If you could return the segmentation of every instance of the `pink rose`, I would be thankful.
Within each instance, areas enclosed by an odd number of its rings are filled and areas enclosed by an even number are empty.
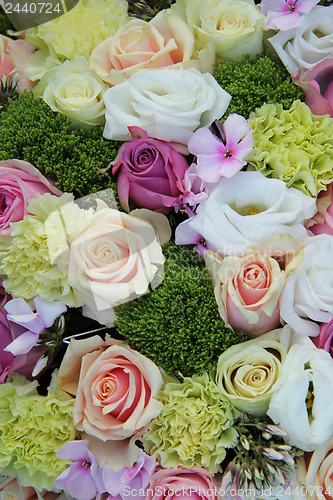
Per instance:
[[[106,39],[96,46],[91,55],[89,63],[91,68],[105,81],[113,85],[120,83],[135,72],[142,69],[147,69],[167,67],[178,68],[181,64],[185,67],[195,67],[201,70],[199,61],[194,59],[198,57],[194,52],[194,38],[187,24],[171,10],[162,10],[149,23],[139,19],[132,19],[127,24],[117,31],[115,35]],[[214,62],[213,54],[206,53],[204,70],[209,72],[210,64]]]
[[[292,76],[293,81],[303,89],[305,96],[305,102],[310,108],[313,114],[318,115],[328,114],[333,118],[333,58],[327,58],[309,69],[304,74],[299,70],[296,74]]]
[[[327,442],[317,447],[313,453],[306,453],[304,459],[300,461],[297,467],[297,474],[299,481],[307,487],[308,494],[308,498],[312,500],[333,500],[333,438],[330,438]]]
[[[242,330],[252,336],[258,336],[278,327],[280,323],[279,306],[279,298],[281,294],[286,274],[281,270],[277,261],[266,254],[256,254],[249,252],[242,257],[231,256],[221,259],[214,254],[208,253],[206,257],[206,263],[213,278],[215,296],[222,319],[236,329]]]
[[[330,354],[333,359],[333,318],[330,322],[326,323],[322,323],[320,326],[320,332],[318,336],[316,337],[310,337],[313,342],[316,346],[317,348],[322,349],[330,353]]]
[[[183,189],[182,182],[188,166],[186,159],[169,144],[160,140],[149,138],[145,131],[137,127],[129,127],[133,140],[122,145],[114,162],[112,171],[114,175],[119,169],[118,182],[118,194],[121,205],[125,210],[129,212],[129,201],[133,202],[136,206],[150,209],[165,214],[171,211],[173,204],[181,197]]]
[[[186,498],[189,500],[216,500],[219,498],[217,485],[206,470],[199,468],[179,468],[175,469],[163,469],[153,474],[148,489],[147,500],[176,500],[180,498]]]
[[[24,161],[16,160],[7,160],[0,162],[0,176],[1,180],[0,187],[0,234],[7,235],[10,231],[10,223],[22,220],[25,214],[26,209],[30,199],[35,198],[38,193],[42,194],[49,193],[59,196],[63,193],[56,188],[32,165]]]
[[[333,182],[327,186],[326,191],[322,191],[319,195],[316,202],[317,208],[317,213],[307,222],[306,227],[310,235],[314,235],[325,234],[333,235],[333,191],[332,193],[333,186]]]
[[[73,414],[74,425],[79,431],[83,431],[99,440],[107,441],[107,449],[110,455],[114,445],[110,441],[115,442],[118,470],[125,466],[131,466],[138,457],[133,455],[132,464],[126,456],[121,456],[128,454],[128,441],[131,440],[130,446],[134,444],[135,439],[141,435],[154,418],[158,416],[162,408],[162,404],[156,399],[162,384],[162,379],[159,369],[152,361],[118,341],[108,338],[105,342],[99,337],[95,336],[84,340],[72,340],[67,350],[59,371],[59,386],[76,397]],[[101,464],[92,445],[91,450]]]

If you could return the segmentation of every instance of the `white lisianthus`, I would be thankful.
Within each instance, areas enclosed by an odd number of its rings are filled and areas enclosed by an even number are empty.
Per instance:
[[[67,61],[45,75],[36,88],[34,93],[38,93],[45,86],[42,96],[44,101],[50,106],[53,111],[59,112],[67,116],[71,119],[72,126],[89,127],[100,125],[104,122],[105,108],[103,100],[103,95],[108,87],[93,71],[89,69],[88,62],[83,56],[79,58]]]
[[[312,451],[331,437],[333,433],[333,400],[330,396],[333,392],[333,361],[328,352],[321,349],[317,349],[309,338],[307,343],[295,345],[291,347],[283,364],[281,377],[274,387],[267,415],[288,433],[287,442],[305,451]]]
[[[319,335],[320,329],[319,325],[315,322],[325,323],[331,321],[333,314],[333,270],[332,266],[333,244],[333,237],[328,235],[320,235],[305,239],[305,245],[304,252],[300,253],[287,267],[287,274],[290,273],[286,280],[286,283],[280,299],[280,314],[282,319],[297,333],[302,335],[315,336]]]
[[[231,2],[228,0],[178,0],[171,7],[175,12],[187,22],[195,37],[197,49],[201,49],[209,44],[213,44],[217,56],[226,58],[237,59],[241,57],[244,53],[248,53],[252,56],[262,52],[263,48],[262,41],[266,18],[252,0],[235,0]]]
[[[233,403],[236,409],[243,411],[256,416],[262,416],[266,413],[272,393],[272,388],[279,378],[281,373],[282,365],[287,354],[286,348],[279,340],[281,330],[278,329],[254,339],[230,347],[219,357],[216,376],[217,380],[217,384],[222,394]]]
[[[222,179],[212,187],[207,200],[203,201],[198,207],[196,215],[178,226],[176,232],[176,244],[187,244],[194,243],[200,240],[200,236],[205,239],[210,250],[227,255],[243,255],[248,247],[266,239],[273,235],[285,233],[299,239],[306,237],[307,233],[302,223],[313,216],[316,210],[315,200],[296,189],[287,187],[285,183],[278,179],[267,178],[259,172],[239,172],[229,179]]]
[[[333,56],[333,35],[332,31],[333,19],[333,5],[328,7],[321,6],[317,6],[312,9],[310,13],[301,16],[301,26],[285,31],[279,31],[276,35],[269,39],[270,42],[290,74],[295,74],[298,70],[305,71],[314,66],[325,59]]]
[[[107,90],[104,95],[104,101],[107,108],[104,138],[128,141],[131,137],[127,126],[136,126],[146,130],[149,136],[163,140],[186,144],[196,129],[210,124],[216,119],[222,117],[230,103],[231,97],[227,92],[223,90],[211,74],[207,73],[203,74],[195,69],[165,69],[141,70],[135,73],[125,81]]]

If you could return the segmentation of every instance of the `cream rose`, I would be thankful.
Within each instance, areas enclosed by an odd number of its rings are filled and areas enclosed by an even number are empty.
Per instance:
[[[113,85],[120,83],[132,74],[140,69],[146,69],[166,67],[179,68],[182,64],[182,67],[195,67],[200,70],[204,64],[206,71],[211,70],[215,59],[211,56],[209,61],[198,61],[198,55],[194,49],[194,37],[187,24],[172,11],[163,9],[149,23],[139,19],[132,19],[113,36],[108,38],[95,47],[91,55],[89,63],[91,68],[105,81]],[[205,50],[204,59],[209,58],[209,54]]]
[[[231,100],[231,96],[221,88],[212,75],[208,73],[203,74],[194,68],[186,69],[165,69],[144,70],[138,71],[125,81],[107,90],[104,95],[104,99],[107,110],[104,138],[128,141],[131,137],[128,126],[136,126],[145,130],[150,137],[186,144],[193,133],[197,128],[208,125],[224,114]]]
[[[112,307],[118,304],[135,298],[147,292],[149,286],[156,286],[161,282],[157,280],[151,285],[158,269],[162,270],[164,258],[157,234],[151,223],[137,216],[132,216],[107,207],[97,211],[90,220],[88,227],[77,237],[71,243],[69,252],[68,281],[80,303],[84,303],[98,316],[99,312],[103,313],[102,318],[104,323],[106,319],[105,311],[110,310],[110,324],[114,317]],[[160,218],[166,219],[164,215],[158,214]]]
[[[279,342],[280,330],[275,330],[264,335],[257,339],[250,340],[233,346],[228,349],[219,357],[216,376],[218,385],[221,391],[234,405],[238,410],[246,412],[256,416],[263,416],[268,408],[274,384],[278,381],[281,375],[281,369],[287,353],[284,345]]]
[[[325,59],[333,56],[333,35],[332,31],[333,19],[333,6],[326,7],[322,6],[317,6],[312,9],[310,13],[301,16],[301,26],[287,31],[280,31],[269,40],[278,55],[288,71],[292,74],[296,73],[298,70],[305,71],[314,66]]]
[[[105,109],[103,99],[103,95],[108,87],[94,72],[89,69],[88,62],[84,57],[80,57],[63,63],[63,64],[47,73],[35,88],[35,93],[39,93],[45,88],[42,94],[43,100],[50,106],[53,111],[59,112],[69,117],[73,127],[90,127],[104,123]]]
[[[252,0],[235,0],[231,2],[230,0],[177,0],[171,8],[186,21],[193,32],[196,39],[196,46],[200,49],[210,43],[214,46],[217,56],[225,58],[238,59],[245,53],[249,53],[253,56],[262,52],[263,48],[262,41],[266,18]]]
[[[215,297],[221,317],[225,323],[229,323],[234,329],[242,330],[252,336],[258,336],[278,327],[280,323],[280,317],[278,301],[284,284],[284,273],[275,259],[267,255],[249,251],[242,257],[230,256],[222,259],[208,251],[206,255],[206,265],[210,271],[213,281]]]
[[[298,468],[297,473],[299,480],[306,486],[309,498],[312,500],[328,500],[333,499],[333,436],[328,441],[328,442],[321,445],[310,455],[306,455],[305,460],[302,460]]]

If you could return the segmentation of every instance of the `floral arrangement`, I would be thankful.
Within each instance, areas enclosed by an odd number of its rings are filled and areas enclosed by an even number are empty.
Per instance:
[[[333,493],[333,5],[320,0],[141,0],[79,0],[62,14],[19,32],[5,2],[0,13],[0,452],[0,499],[153,500],[292,499],[329,500]]]

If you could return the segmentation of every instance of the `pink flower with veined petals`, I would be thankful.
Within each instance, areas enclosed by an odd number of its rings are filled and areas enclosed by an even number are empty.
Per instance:
[[[206,127],[198,129],[193,135],[188,144],[189,152],[197,156],[198,176],[204,181],[210,183],[215,183],[222,177],[230,178],[234,175],[247,163],[244,159],[253,148],[253,140],[252,131],[244,117],[237,114],[230,114],[223,124],[217,121],[216,125],[221,135],[222,140],[212,133],[210,129]]]
[[[319,3],[320,0],[261,0],[260,9],[263,14],[267,16],[265,28],[274,29],[285,31],[301,26],[301,18],[300,14],[306,14],[310,12],[315,5]]]

